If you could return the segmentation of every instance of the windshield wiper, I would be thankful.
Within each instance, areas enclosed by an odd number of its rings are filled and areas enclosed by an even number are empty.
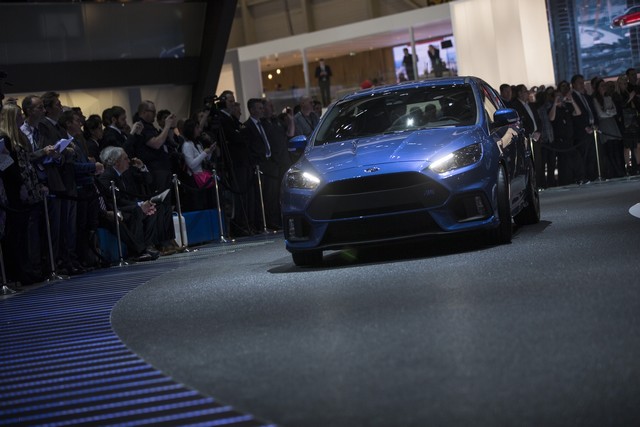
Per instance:
[[[382,134],[386,135],[393,134],[398,134],[402,133],[417,130],[415,129],[405,129],[401,130],[386,131]]]

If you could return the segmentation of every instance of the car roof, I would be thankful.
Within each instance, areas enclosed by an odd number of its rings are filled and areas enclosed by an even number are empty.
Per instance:
[[[375,94],[375,95],[401,89],[406,88],[410,88],[445,85],[472,84],[472,85],[477,84],[480,79],[472,76],[457,76],[453,77],[434,78],[404,82],[378,86],[356,92],[343,98],[342,101],[345,101],[357,99]]]

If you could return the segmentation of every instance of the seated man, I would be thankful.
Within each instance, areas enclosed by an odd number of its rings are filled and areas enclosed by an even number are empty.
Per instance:
[[[108,210],[113,212],[117,211],[113,205],[113,198],[111,190],[111,180],[116,188],[116,199],[117,209],[122,215],[120,222],[120,234],[130,253],[139,261],[146,261],[156,259],[160,253],[154,248],[154,244],[157,240],[157,224],[156,205],[150,200],[140,201],[135,198],[135,189],[128,190],[127,183],[131,183],[124,174],[129,170],[129,158],[123,148],[111,146],[104,149],[101,153],[101,159],[105,167],[104,173],[98,179],[98,185]],[[115,223],[112,215],[103,215],[100,224],[115,233]]]

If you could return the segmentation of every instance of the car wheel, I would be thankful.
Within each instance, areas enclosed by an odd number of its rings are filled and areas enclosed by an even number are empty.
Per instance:
[[[509,188],[504,167],[500,166],[499,168],[497,186],[497,208],[499,221],[499,225],[495,228],[489,231],[489,240],[490,244],[503,244],[510,243],[512,238],[512,231],[511,208],[510,203]]]
[[[540,203],[534,166],[532,161],[530,160],[529,164],[528,179],[528,183],[526,191],[525,200],[526,205],[514,218],[515,223],[519,225],[526,225],[535,224],[540,221]]]
[[[298,266],[320,266],[322,263],[322,251],[306,251],[304,252],[298,252],[292,253],[293,263]]]

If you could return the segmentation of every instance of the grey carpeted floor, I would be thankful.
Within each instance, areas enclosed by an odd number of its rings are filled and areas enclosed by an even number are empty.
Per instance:
[[[220,256],[203,257],[135,289],[114,307],[112,324],[123,341],[150,363],[180,381],[239,409],[283,426],[494,425],[640,425],[640,304],[638,246],[640,220],[628,214],[628,209],[640,200],[640,181],[622,181],[547,191],[542,194],[543,218],[540,224],[519,229],[512,244],[491,247],[466,238],[407,246],[326,253],[324,269],[295,268],[280,238],[268,239]]]

